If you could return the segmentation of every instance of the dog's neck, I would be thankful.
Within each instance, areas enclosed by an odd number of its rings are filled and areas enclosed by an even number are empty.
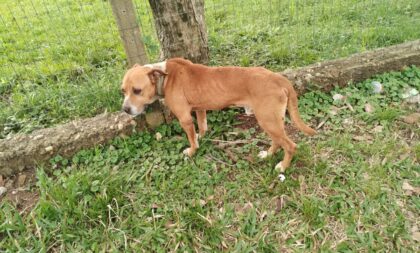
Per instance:
[[[157,90],[157,94],[158,96],[163,98],[164,96],[164,91],[163,87],[164,89],[165,76],[161,76],[158,80],[156,86]]]
[[[157,94],[158,96],[163,98],[164,96],[164,90],[165,76],[163,76],[159,78],[157,83],[156,86],[157,90]],[[144,65],[144,67],[148,67],[154,69],[158,69],[164,72],[166,72],[166,61],[162,61],[164,62],[152,63],[154,64],[148,64]]]

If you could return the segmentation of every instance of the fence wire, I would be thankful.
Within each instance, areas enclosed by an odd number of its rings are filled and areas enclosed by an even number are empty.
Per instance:
[[[15,132],[29,131],[79,117],[93,115],[106,110],[111,111],[119,109],[118,89],[123,71],[126,65],[126,58],[109,2],[105,0],[1,0],[0,5],[0,138]],[[211,64],[218,65],[264,66],[275,70],[306,65],[318,61],[347,56],[354,53],[420,38],[420,0],[361,0],[357,1],[339,0],[205,0],[205,18],[208,34]],[[137,17],[148,57],[152,62],[159,59],[160,47],[157,39],[152,12],[147,0],[133,0]],[[173,15],[190,14],[177,11]]]

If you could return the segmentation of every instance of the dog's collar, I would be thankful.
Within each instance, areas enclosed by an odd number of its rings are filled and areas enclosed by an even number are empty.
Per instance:
[[[161,76],[157,81],[156,87],[157,89],[157,96],[163,98],[164,96],[164,88],[165,76]],[[147,64],[143,66],[148,67],[152,69],[158,69],[164,72],[166,72],[166,60],[164,61],[152,64]]]
[[[163,98],[164,96],[164,88],[165,76],[161,76],[158,80],[156,86],[157,90],[157,94],[158,96]]]

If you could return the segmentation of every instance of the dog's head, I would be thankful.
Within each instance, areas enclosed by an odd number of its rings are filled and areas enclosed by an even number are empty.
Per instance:
[[[127,71],[123,79],[121,87],[121,91],[124,96],[124,101],[122,107],[123,110],[129,114],[134,115],[140,114],[145,110],[146,106],[154,102],[158,98],[157,93],[157,85],[160,77],[166,75],[166,73],[158,69],[154,69],[150,67],[142,66],[136,64],[136,65]]]

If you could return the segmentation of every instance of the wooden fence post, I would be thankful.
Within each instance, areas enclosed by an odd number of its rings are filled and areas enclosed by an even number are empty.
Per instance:
[[[132,0],[110,0],[110,1],[115,19],[118,26],[120,35],[123,42],[124,48],[128,59],[129,67],[133,66],[136,63],[143,65],[148,63],[148,58],[145,49],[144,45],[141,39],[141,33],[136,19],[136,15],[134,10],[134,6]]]
[[[143,65],[148,63],[148,59],[143,42],[142,43],[140,29],[137,22],[133,2],[132,0],[110,0],[115,18],[128,60],[129,67],[131,67],[137,63]],[[154,128],[163,123],[165,119],[164,114],[165,109],[156,101],[152,106],[150,111],[146,114],[145,120],[149,127]]]

